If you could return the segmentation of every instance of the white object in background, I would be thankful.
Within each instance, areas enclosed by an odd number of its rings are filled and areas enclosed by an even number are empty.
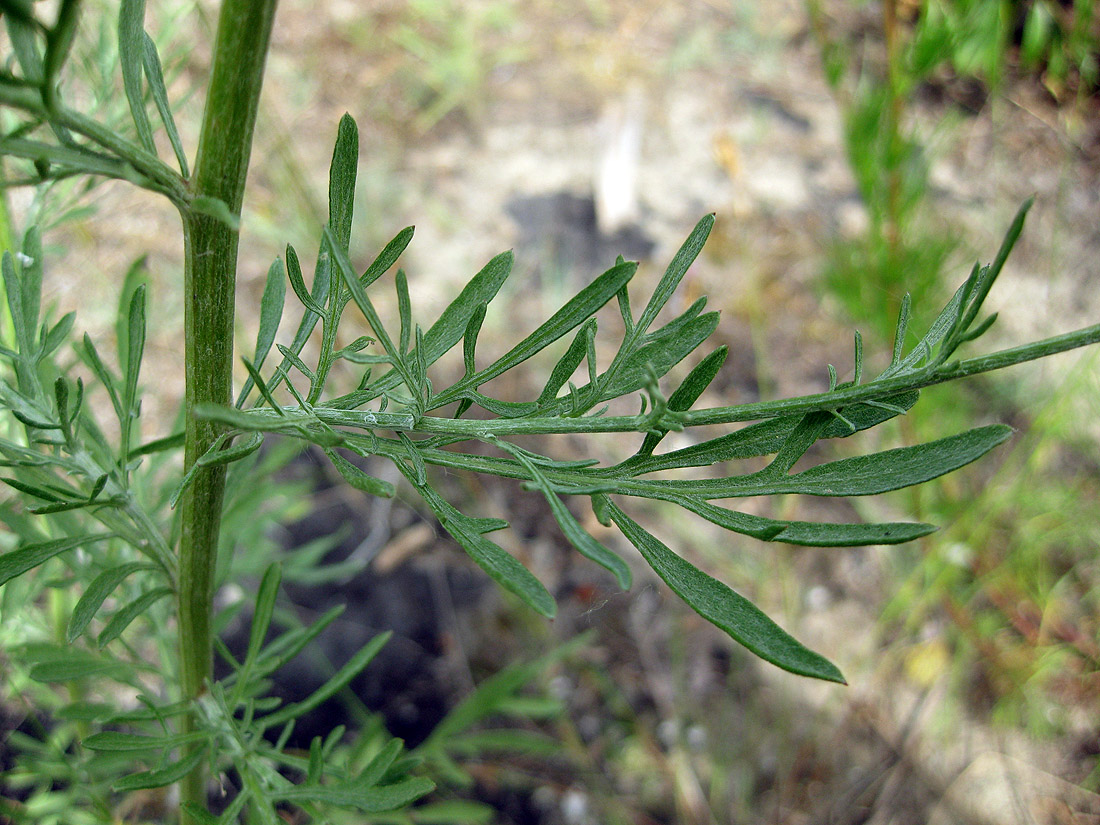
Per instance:
[[[645,104],[641,86],[634,83],[624,94],[607,105],[600,120],[598,136],[602,148],[596,173],[595,192],[595,204],[598,230],[605,236],[610,236],[627,227],[636,224],[640,216],[638,179],[640,167]]]

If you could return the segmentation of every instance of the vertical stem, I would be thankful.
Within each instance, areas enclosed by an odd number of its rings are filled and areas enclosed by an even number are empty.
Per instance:
[[[265,63],[277,0],[223,0],[218,22],[210,80],[194,172],[190,183],[192,198],[213,198],[222,202],[235,217],[240,214]],[[185,434],[185,464],[189,469],[219,435],[219,425],[197,419],[189,412],[202,402],[230,405],[238,230],[217,218],[197,212],[188,206],[181,209],[185,246],[185,401],[188,412]],[[179,566],[178,611],[181,687],[185,699],[195,699],[205,691],[212,672],[212,600],[226,468],[212,467],[199,471],[183,500]],[[205,771],[200,767],[181,781],[181,804],[192,803],[205,811]],[[183,810],[181,823],[191,825],[195,820]]]

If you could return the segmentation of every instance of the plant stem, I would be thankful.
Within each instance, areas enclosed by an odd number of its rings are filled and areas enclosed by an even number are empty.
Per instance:
[[[191,187],[193,196],[219,199],[235,217],[240,214],[265,63],[277,0],[224,0],[220,10],[209,86]],[[185,246],[185,399],[187,414],[185,437],[185,466],[189,469],[217,438],[223,427],[190,414],[199,403],[231,404],[231,390],[235,283],[239,230],[213,217],[181,207]],[[225,466],[200,469],[183,500],[179,566],[178,611],[181,686],[184,700],[201,697],[212,674],[212,605],[225,473]],[[205,770],[201,765],[181,782],[181,803],[205,808]],[[189,825],[196,821],[183,809],[180,822]]]

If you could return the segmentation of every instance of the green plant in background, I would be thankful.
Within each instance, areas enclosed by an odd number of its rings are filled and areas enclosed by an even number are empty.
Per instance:
[[[846,152],[868,217],[867,230],[833,245],[822,281],[855,319],[872,323],[906,291],[927,299],[943,290],[943,266],[959,246],[955,230],[936,219],[928,179],[928,137],[919,137],[910,105],[922,85],[964,82],[978,89],[995,116],[998,96],[1018,74],[1033,74],[1061,103],[1079,106],[1096,86],[1100,36],[1093,3],[977,2],[970,0],[926,0],[916,5],[883,2],[881,28],[854,44],[833,29],[822,4],[809,2],[826,72],[844,112]],[[1024,482],[984,490],[972,507],[961,508],[950,484],[929,484],[907,504],[917,517],[954,524],[951,530],[923,543],[920,553],[897,555],[903,561],[898,586],[884,614],[885,625],[915,635],[939,611],[952,619],[949,661],[960,685],[982,668],[1002,672],[986,680],[997,719],[1023,724],[1032,731],[1058,730],[1060,713],[1047,713],[1052,701],[1038,687],[1055,683],[1051,662],[1060,657],[1069,661],[1067,673],[1095,663],[1095,655],[1072,634],[1035,632],[1031,615],[1061,616],[1064,592],[1089,604],[1091,545],[1081,537],[1059,542],[1052,538],[1069,529],[1083,479],[1049,469],[1039,497]],[[925,420],[964,422],[989,404],[956,388],[938,396],[939,413]],[[1047,433],[1041,452],[1081,449],[1065,434],[1069,421],[1051,424],[1049,409],[1034,424]],[[1030,485],[1037,485],[1045,462],[1019,458],[1030,437],[1014,450],[1009,465],[1024,461]],[[930,432],[922,422],[907,421],[907,438],[920,439]],[[1006,593],[1017,594],[1029,617],[1021,620]],[[1082,397],[1089,387],[1080,385],[1066,397]],[[1071,136],[1077,126],[1072,116],[1063,119]],[[1065,402],[1054,401],[1050,408],[1065,410]],[[1046,513],[1065,514],[1065,522]]]
[[[516,479],[543,496],[572,546],[629,586],[632,568],[584,529],[563,498],[586,502],[603,525],[614,525],[654,571],[691,607],[755,654],[793,673],[842,682],[833,663],[801,645],[746,599],[676,554],[622,509],[632,497],[673,503],[728,530],[766,541],[826,547],[905,542],[935,529],[923,523],[833,524],[768,519],[719,506],[713,501],[763,495],[861,496],[917,485],[966,465],[1009,438],[1010,429],[992,424],[926,443],[794,469],[810,447],[822,439],[844,438],[906,413],[924,388],[1100,341],[1100,326],[988,355],[960,359],[959,350],[989,329],[981,307],[1022,229],[1026,207],[1017,215],[993,263],[974,269],[913,349],[906,350],[911,302],[902,300],[889,366],[865,383],[862,338],[855,336],[854,379],[841,384],[832,366],[829,391],[799,398],[692,410],[728,356],[724,346],[704,355],[668,395],[661,382],[704,344],[718,323],[702,298],[671,320],[661,314],[704,244],[714,218],[700,220],[638,312],[628,288],[638,266],[620,259],[503,355],[486,364],[477,356],[481,324],[512,267],[508,252],[489,260],[427,329],[414,320],[406,275],[396,270],[397,323],[384,323],[371,297],[412,239],[412,228],[401,231],[362,273],[349,260],[358,151],[357,127],[348,115],[340,123],[330,170],[328,215],[310,285],[292,246],[272,266],[260,305],[257,345],[244,360],[250,380],[234,395],[231,384],[238,223],[275,4],[272,0],[225,0],[221,6],[198,151],[191,160],[180,141],[141,0],[122,0],[118,17],[118,60],[133,128],[113,129],[67,105],[64,71],[79,19],[80,0],[63,0],[50,21],[19,0],[0,2],[14,55],[0,70],[0,105],[16,124],[0,137],[13,182],[31,185],[85,175],[123,179],[168,198],[180,212],[185,250],[185,406],[182,429],[147,443],[139,438],[147,292],[136,266],[122,285],[115,368],[89,337],[73,341],[74,315],[55,320],[42,311],[43,251],[40,231],[31,225],[1,262],[10,324],[0,402],[12,415],[0,443],[6,485],[18,495],[1,508],[14,539],[0,556],[6,690],[32,697],[40,734],[11,737],[24,753],[14,776],[30,797],[3,812],[17,821],[107,822],[135,809],[152,792],[179,783],[179,816],[184,823],[274,822],[287,807],[324,822],[341,810],[388,822],[485,821],[485,810],[443,800],[414,805],[440,782],[464,778],[454,756],[484,744],[538,746],[518,734],[488,736],[468,731],[490,715],[525,706],[514,694],[563,650],[489,680],[411,752],[375,723],[313,739],[307,753],[286,747],[298,717],[343,689],[377,655],[388,634],[374,637],[309,698],[290,705],[268,695],[271,675],[314,640],[339,612],[329,611],[308,627],[276,618],[282,575],[318,573],[287,562],[265,564],[253,605],[248,649],[236,657],[216,637],[242,603],[214,610],[217,587],[255,571],[237,562],[237,530],[253,541],[257,509],[282,512],[258,482],[278,462],[258,452],[266,432],[318,445],[351,486],[373,496],[394,496],[393,484],[366,474],[351,456],[387,458],[455,541],[496,581],[544,617],[555,615],[555,599],[523,565],[489,537],[508,522],[463,513],[432,482],[435,466]],[[526,436],[599,435],[637,439],[636,452],[614,466],[556,459],[516,442]],[[537,398],[516,401],[487,394],[492,382],[570,335]],[[757,422],[665,453],[656,450],[669,431],[742,422]],[[596,357],[597,317],[607,304],[621,335],[609,362]],[[303,310],[290,343],[276,343],[288,282]],[[338,348],[340,318],[352,303],[372,332]],[[432,366],[451,350],[461,354],[464,375],[448,386],[436,386]],[[328,381],[337,364],[359,373],[355,391],[333,395]],[[105,433],[85,398],[103,393],[118,429]],[[153,107],[176,166],[162,160],[148,106]],[[216,814],[207,806],[210,780],[230,792]],[[763,469],[731,473],[727,461],[763,458]],[[708,478],[668,477],[688,468],[715,468]],[[212,676],[216,648],[231,670],[225,679]],[[320,324],[319,348],[307,364],[304,347]],[[610,414],[623,399],[640,404],[637,414]],[[457,448],[471,442],[488,446],[488,455]]]
[[[408,4],[407,18],[398,24],[390,36],[410,56],[408,82],[418,110],[415,122],[420,131],[428,130],[451,112],[457,110],[474,114],[481,103],[482,93],[490,74],[501,67],[522,61],[527,56],[524,47],[509,42],[495,46],[490,45],[493,33],[504,33],[515,24],[515,9],[503,3],[467,4],[450,0],[414,0]]]

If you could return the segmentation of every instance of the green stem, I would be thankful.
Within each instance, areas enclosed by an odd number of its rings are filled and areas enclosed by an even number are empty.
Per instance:
[[[240,214],[265,63],[277,0],[224,0],[220,10],[211,74],[197,157],[191,182],[192,196],[220,200],[235,217]],[[239,231],[216,218],[181,207],[185,247],[185,402],[188,413],[185,434],[185,466],[189,469],[221,433],[222,426],[189,413],[202,403],[231,404],[231,387],[235,281]],[[225,475],[225,466],[200,469],[183,500],[179,566],[178,615],[182,698],[193,701],[205,692],[212,673],[212,604]],[[201,765],[181,782],[181,802],[205,810],[205,770]],[[184,810],[181,816],[182,825],[191,825],[197,821]]]

